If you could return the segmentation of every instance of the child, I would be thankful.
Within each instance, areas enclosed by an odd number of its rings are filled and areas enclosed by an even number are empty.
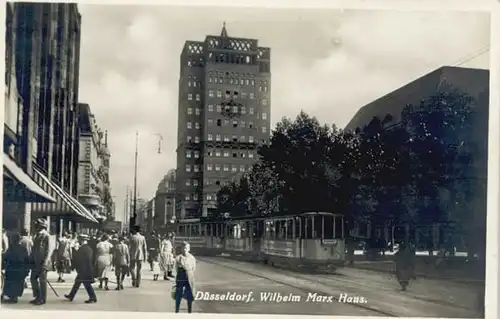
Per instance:
[[[153,276],[153,280],[156,281],[157,281],[160,274],[159,256],[157,254],[153,256],[152,255],[152,260]]]

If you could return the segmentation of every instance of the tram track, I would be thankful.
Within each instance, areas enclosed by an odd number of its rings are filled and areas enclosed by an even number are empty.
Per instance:
[[[296,289],[302,291],[306,293],[321,293],[327,295],[332,295],[333,299],[339,302],[339,297],[331,294],[331,291],[328,291],[319,287],[313,291],[295,284],[269,277],[264,275],[258,274],[252,271],[243,270],[223,263],[214,261],[210,258],[198,257],[199,260],[206,263],[222,267],[248,275],[258,278],[263,279]],[[349,303],[349,305],[356,308],[360,308],[374,313],[380,316],[391,317],[400,317],[400,315],[384,310],[371,307],[364,304],[358,303]],[[293,276],[307,282],[315,282],[324,285],[324,283],[301,276]]]

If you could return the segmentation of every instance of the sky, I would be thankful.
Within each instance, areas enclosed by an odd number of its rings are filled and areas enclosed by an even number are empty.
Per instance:
[[[79,100],[89,104],[99,126],[108,132],[108,141],[111,154],[111,173],[112,193],[116,202],[116,219],[122,220],[127,185],[132,188],[134,171],[135,131],[139,131],[138,196],[149,199],[153,197],[159,183],[168,170],[176,167],[176,147],[180,53],[186,40],[203,41],[206,35],[219,35],[224,20],[230,36],[259,39],[259,46],[271,47],[271,70],[272,76],[271,99],[271,118],[273,125],[283,117],[294,117],[302,110],[326,123],[344,127],[361,107],[419,77],[444,65],[489,69],[489,15],[483,13],[461,12],[361,11],[227,8],[215,7],[78,5],[82,16],[82,33]],[[157,153],[161,135],[161,154]]]

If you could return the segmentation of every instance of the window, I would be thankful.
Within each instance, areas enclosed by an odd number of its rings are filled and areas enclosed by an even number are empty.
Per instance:
[[[249,114],[252,115],[254,114],[254,108],[250,107],[252,108],[249,108]]]
[[[267,127],[263,126],[265,127],[262,127],[262,133],[266,133],[267,131]]]
[[[222,120],[221,119],[217,119],[217,126],[220,127],[222,126]]]
[[[211,194],[207,194],[206,197],[208,201],[211,201],[212,199],[212,195]]]
[[[208,77],[208,82],[211,83],[212,83],[212,77]]]
[[[190,115],[194,114],[193,113],[193,109],[192,108],[188,108],[187,110],[187,114]]]
[[[262,99],[262,105],[266,106],[268,104],[268,100],[266,99]]]
[[[268,92],[268,87],[266,84],[264,87],[264,92]]]
[[[228,126],[230,122],[229,121],[227,118],[225,121],[224,119],[224,126]]]
[[[200,138],[201,137],[197,136],[195,138],[195,143],[199,143],[200,142]]]
[[[199,184],[198,180],[194,179],[196,180],[193,180],[193,186],[197,187]]]
[[[193,200],[196,201],[198,200],[198,193],[197,195],[196,193],[192,195]]]
[[[255,86],[255,81],[253,78],[251,81],[251,85],[254,86]]]
[[[222,92],[219,90],[217,90],[217,97],[220,98],[222,97]]]
[[[215,166],[215,170],[218,171],[222,170],[221,169],[221,168],[220,164],[216,164]]]
[[[223,81],[223,78],[219,78],[219,83],[221,84],[225,83]]]
[[[250,85],[250,80],[248,79],[246,79],[246,84],[247,86]]]
[[[222,110],[222,106],[221,105],[217,105],[217,112],[221,112]]]
[[[232,141],[235,142],[239,141],[238,140],[237,136],[235,135],[232,136]]]
[[[186,187],[187,186],[190,186],[191,184],[191,182],[188,178],[185,182]]]
[[[233,158],[237,158],[237,152],[233,152],[232,155]]]
[[[255,98],[255,94],[253,92],[249,94],[249,98],[251,99],[254,99]]]
[[[232,124],[235,129],[238,125],[238,121],[237,120],[233,120],[232,123]]]
[[[214,97],[214,91],[213,90],[209,90],[208,93],[209,97],[212,98]]]
[[[246,140],[245,136],[240,136],[240,142],[245,142],[245,138]]]
[[[209,104],[208,106],[208,110],[209,112],[213,112],[214,108],[212,104]]]
[[[253,128],[254,124],[254,122],[253,121],[249,121],[248,126],[248,128]]]
[[[247,93],[243,92],[241,94],[241,98],[244,99],[248,98],[247,97]]]
[[[244,85],[244,79],[240,79],[240,85]]]
[[[199,151],[195,151],[194,154],[194,158],[197,159],[200,157],[200,152]]]
[[[188,81],[188,87],[191,87],[192,85],[191,81]]]
[[[194,172],[199,172],[199,165],[194,165]]]
[[[192,129],[192,123],[191,122],[187,122],[187,127],[188,129]]]
[[[224,136],[224,142],[229,142],[230,140],[231,139],[227,136]]]
[[[196,108],[195,110],[195,114],[198,115],[200,115],[201,111],[200,112],[200,108]]]
[[[235,91],[233,94],[233,99],[237,100],[238,98],[238,92]]]
[[[190,194],[186,194],[185,196],[185,200],[188,201],[190,200]]]
[[[252,143],[254,142],[254,137],[253,136],[249,136],[249,142]]]
[[[186,172],[191,172],[191,165],[187,164],[185,168]]]
[[[246,114],[246,107],[242,106],[241,109],[241,114]]]
[[[244,121],[240,121],[240,127],[245,128],[246,126],[246,122]]]
[[[215,155],[216,157],[220,157],[221,155],[221,151],[220,150],[216,150]]]
[[[188,95],[188,100],[192,100],[193,98],[193,96],[190,92]]]
[[[238,113],[238,106],[233,106],[232,111],[232,113]]]
[[[254,158],[254,156],[253,152],[249,152],[248,155],[249,158]]]
[[[232,165],[231,169],[233,173],[234,172],[237,172],[237,166],[236,165]]]
[[[186,141],[188,142],[186,143],[191,143],[192,141],[192,137],[191,136],[187,136]]]
[[[192,152],[190,151],[186,151],[186,158],[191,158],[192,154]]]
[[[208,141],[212,141],[213,139],[213,135],[212,134],[208,134]]]
[[[229,165],[228,164],[224,164],[223,166],[223,170],[226,172],[230,171],[229,170]]]
[[[240,156],[243,158],[247,157],[246,156],[246,153],[245,152],[241,152]]]
[[[225,96],[226,99],[230,99],[231,98],[230,91],[226,91]]]
[[[213,167],[213,165],[211,164],[207,164],[207,171],[212,171]]]
[[[196,122],[195,125],[195,129],[200,129],[201,128],[200,123]]]
[[[224,151],[224,157],[229,157],[229,151]]]
[[[197,101],[201,101],[201,99],[200,94],[196,94],[196,98],[195,96],[196,100]]]
[[[209,126],[212,126],[214,124],[213,119],[208,119],[208,121],[207,121]]]
[[[240,172],[245,172],[245,165],[240,165]]]
[[[267,113],[262,113],[262,120],[267,120]]]
[[[222,135],[218,134],[216,136],[216,141],[221,141],[221,136]]]
[[[212,156],[213,154],[209,149],[207,152],[207,156]]]

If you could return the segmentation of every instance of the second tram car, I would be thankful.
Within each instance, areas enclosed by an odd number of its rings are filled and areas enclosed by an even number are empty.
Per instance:
[[[322,212],[308,212],[294,215],[262,217],[258,218],[236,218],[217,221],[204,221],[200,219],[183,220],[178,223],[176,241],[186,240],[191,243],[191,248],[194,253],[202,255],[217,255],[226,254],[235,257],[240,257],[255,261],[261,261],[265,263],[296,268],[321,267],[330,268],[345,264],[345,243],[344,220],[343,216],[338,214]]]

